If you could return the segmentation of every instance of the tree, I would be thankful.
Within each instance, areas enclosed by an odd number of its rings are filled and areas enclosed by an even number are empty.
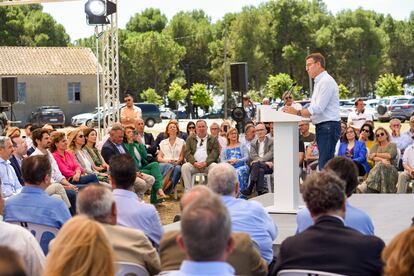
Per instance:
[[[274,98],[281,98],[283,93],[289,89],[291,89],[293,84],[294,84],[294,81],[288,74],[284,73],[279,73],[279,74],[272,76],[271,74],[268,78],[268,80],[265,87],[265,94],[267,97]]]
[[[153,88],[158,93],[163,96],[164,94],[164,89],[166,85],[166,81],[176,70],[177,65],[185,53],[185,49],[173,41],[169,36],[155,32],[140,33],[130,32],[125,32],[122,36],[124,38],[119,50],[120,60],[120,77],[121,91],[129,90],[136,91],[141,91],[149,87]]]
[[[376,95],[383,97],[395,95],[401,95],[403,91],[402,83],[404,79],[400,76],[394,76],[394,74],[391,74],[387,73],[382,75],[381,75],[375,84],[376,90]]]
[[[262,102],[263,97],[261,95],[260,91],[254,90],[249,90],[247,93],[248,97],[249,95],[251,99],[253,102]]]
[[[150,31],[159,32],[159,33],[163,31],[167,23],[167,18],[159,9],[151,8],[147,8],[141,13],[136,13],[129,21],[126,26],[126,30],[133,32],[141,32],[141,33]]]
[[[194,83],[196,84],[193,84],[190,90],[191,94],[191,99],[194,106],[204,108],[204,111],[205,110],[209,109],[207,108],[213,106],[213,100],[211,96],[208,92],[205,84],[198,83]],[[198,114],[198,108],[197,110],[197,116]]]
[[[350,93],[349,89],[344,85],[341,82],[338,86],[339,90],[339,95],[340,99],[347,99],[349,97]]]
[[[188,94],[188,89],[186,89],[182,88],[182,84],[180,84],[180,82],[175,80],[175,81],[172,82],[169,87],[168,97],[171,101],[175,103],[176,106],[178,106],[178,103],[182,101],[184,101]]]
[[[161,96],[156,93],[155,89],[151,88],[148,88],[148,89],[144,91],[141,93],[141,97],[145,102],[149,103],[153,103],[157,105],[162,105],[163,103]]]

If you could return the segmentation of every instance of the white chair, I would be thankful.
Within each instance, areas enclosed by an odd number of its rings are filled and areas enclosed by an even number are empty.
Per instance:
[[[146,269],[146,268],[138,264],[127,262],[116,262],[117,268],[116,276],[126,276],[124,275],[133,276],[150,276],[149,272]]]
[[[51,240],[54,239],[57,234],[59,230],[59,229],[49,226],[38,224],[26,222],[10,222],[10,223],[22,226],[23,227],[30,231],[39,243],[45,255],[47,255],[48,251],[48,246]]]
[[[313,270],[297,269],[286,269],[278,272],[277,276],[345,276],[345,275],[327,272]]]
[[[195,173],[192,175],[191,182],[191,187],[194,187],[196,179],[196,177],[199,177],[200,179],[200,184],[203,183],[203,184],[207,184],[207,173],[197,172],[199,173]]]

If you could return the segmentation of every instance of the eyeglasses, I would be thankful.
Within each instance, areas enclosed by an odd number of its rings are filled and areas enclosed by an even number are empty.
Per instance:
[[[362,129],[362,132],[370,133],[370,130],[368,129]]]
[[[398,127],[402,125],[399,124],[392,124],[393,127]]]
[[[131,99],[127,99],[124,101],[128,102],[133,101]]]
[[[312,65],[316,63],[317,62],[312,62],[314,63],[310,63],[306,64],[305,69],[307,69],[311,67]]]
[[[381,132],[383,133],[377,133],[376,136],[377,138],[383,136],[385,136],[385,133]]]
[[[284,98],[285,100],[290,99],[292,99],[292,96],[288,96]]]

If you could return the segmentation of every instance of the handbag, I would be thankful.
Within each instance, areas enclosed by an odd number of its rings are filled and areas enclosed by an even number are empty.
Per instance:
[[[168,170],[163,177],[162,184],[162,189],[164,192],[168,189],[169,189],[172,184],[172,183],[171,179],[170,179],[175,168],[175,166],[172,167],[168,169]]]

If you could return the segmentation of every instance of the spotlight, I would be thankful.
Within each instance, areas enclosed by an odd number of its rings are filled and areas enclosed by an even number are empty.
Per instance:
[[[106,17],[116,12],[116,4],[110,1],[106,0],[88,0],[85,5],[85,11],[88,25],[105,25],[110,23],[109,19]]]

